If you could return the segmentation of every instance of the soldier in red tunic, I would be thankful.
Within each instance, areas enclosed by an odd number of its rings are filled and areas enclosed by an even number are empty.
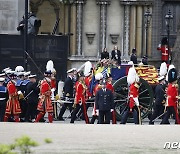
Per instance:
[[[40,119],[44,116],[47,111],[48,113],[48,117],[49,123],[52,123],[53,121],[53,108],[51,98],[51,84],[50,86],[51,80],[51,73],[52,75],[51,71],[46,71],[44,75],[45,75],[45,78],[41,81],[40,88],[40,100],[39,100],[37,109],[39,112],[39,114],[38,114],[36,119],[35,122],[39,122]]]
[[[168,42],[167,37],[163,37],[165,38],[162,38],[161,45],[160,43],[157,49],[157,50],[161,51],[161,56],[162,54],[161,59],[162,62],[166,62],[166,64],[168,64],[169,58],[168,46],[166,45],[168,44],[167,40]]]
[[[166,105],[166,112],[161,123],[162,124],[169,124],[169,121],[168,120],[170,116],[170,115],[174,114],[173,115],[175,118],[175,122],[176,124],[180,124],[180,122],[177,109],[178,105],[178,91],[177,76],[177,72],[175,68],[173,68],[168,71],[168,83],[169,81],[167,90],[166,94],[167,92]]]
[[[19,115],[21,112],[20,104],[18,98],[18,92],[16,88],[15,83],[16,83],[14,79],[16,78],[16,76],[14,72],[12,71],[10,75],[8,76],[12,79],[8,82],[7,87],[7,89],[9,94],[9,98],[7,102],[5,114],[4,119],[5,122],[7,122],[9,117],[12,115],[14,116],[14,118],[15,122],[19,122],[20,121],[19,116]]]
[[[89,124],[89,119],[87,114],[86,105],[85,98],[86,86],[84,82],[84,76],[82,72],[79,75],[79,80],[76,82],[75,87],[75,96],[74,105],[75,107],[73,111],[70,123],[74,123],[75,119],[76,119],[76,115],[80,109],[81,108],[82,108],[86,124]]]
[[[129,70],[127,78],[127,80],[129,87],[129,101],[127,109],[124,113],[122,117],[122,119],[121,124],[125,124],[127,121],[127,117],[128,119],[129,114],[133,114],[134,122],[136,124],[140,123],[138,121],[138,113],[137,109],[139,106],[139,102],[138,98],[139,94],[139,88],[138,81],[139,83],[139,78],[136,73],[136,71],[133,65]]]

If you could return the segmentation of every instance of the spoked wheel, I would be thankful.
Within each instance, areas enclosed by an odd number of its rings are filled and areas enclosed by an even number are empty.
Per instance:
[[[116,81],[113,85],[115,92],[115,108],[117,120],[121,120],[122,115],[123,115],[125,110],[126,110],[128,102],[128,90],[127,77],[123,77]],[[148,82],[141,78],[140,77],[139,98],[141,114],[141,118],[143,119],[148,116],[149,110],[150,112],[152,107],[153,101],[153,92],[152,88],[149,84]],[[133,122],[133,120],[131,116],[128,120],[128,122]]]

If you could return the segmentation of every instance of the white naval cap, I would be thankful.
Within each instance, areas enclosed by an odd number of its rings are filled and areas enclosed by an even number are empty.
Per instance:
[[[31,71],[27,71],[29,72],[25,72],[24,75],[25,76],[29,76],[31,73]]]
[[[74,71],[74,68],[72,68],[68,70],[67,73],[70,73]]]
[[[4,79],[6,78],[0,77],[0,82],[4,82],[6,80]]]
[[[34,73],[33,75],[29,75],[28,78],[35,78],[36,76]]]

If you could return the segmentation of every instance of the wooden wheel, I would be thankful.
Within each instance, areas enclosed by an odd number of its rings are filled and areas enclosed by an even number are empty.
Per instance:
[[[121,120],[121,118],[123,114],[126,109],[128,100],[128,90],[127,77],[123,77],[116,81],[113,85],[115,92],[115,108],[117,120]],[[139,96],[139,100],[141,107],[141,117],[142,119],[146,117],[151,110],[153,102],[154,95],[153,92],[152,88],[148,83],[148,82],[141,78],[140,79]],[[127,120],[130,122],[132,122],[133,119],[131,117]]]

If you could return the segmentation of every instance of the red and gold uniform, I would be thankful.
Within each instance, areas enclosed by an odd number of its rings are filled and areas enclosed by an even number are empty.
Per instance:
[[[52,90],[53,88],[56,89],[56,78],[54,76],[51,80],[51,86]]]
[[[81,107],[83,108],[83,112],[85,119],[86,124],[90,123],[89,122],[89,119],[87,115],[87,113],[85,99],[86,85],[85,87],[84,81],[78,80],[80,81],[77,81],[75,85],[75,89],[76,93],[75,94],[75,98],[74,103],[76,107],[75,108],[73,111],[71,121],[71,123],[75,123],[74,122],[76,118],[76,115]]]
[[[167,63],[169,59],[169,56],[168,49],[167,45],[162,45],[162,46],[157,48],[157,50],[161,51],[162,56],[161,57],[162,62],[166,62]]]
[[[5,114],[4,121],[7,122],[10,115],[13,114],[14,116],[15,121],[17,122],[21,121],[19,119],[19,115],[21,112],[20,103],[19,103],[17,90],[14,82],[12,80],[8,82],[7,87],[9,95],[9,98],[7,102]]]
[[[41,81],[40,90],[40,101],[39,99],[37,110],[41,111],[40,112],[37,117],[36,121],[34,122],[37,122],[44,116],[47,111],[48,113],[48,118],[50,123],[52,123],[53,119],[53,108],[51,98],[51,88],[50,83],[47,83],[49,82],[45,79]]]
[[[131,111],[135,105],[135,101],[134,98],[137,98],[139,94],[139,87],[137,83],[134,83],[130,85],[129,99],[129,106]]]

